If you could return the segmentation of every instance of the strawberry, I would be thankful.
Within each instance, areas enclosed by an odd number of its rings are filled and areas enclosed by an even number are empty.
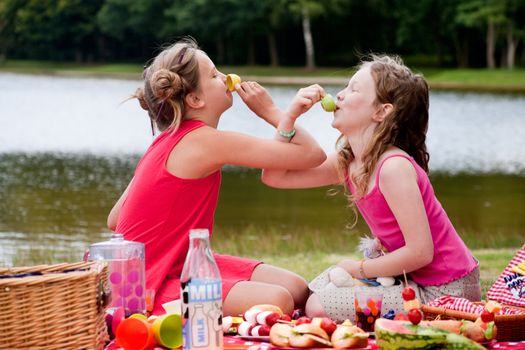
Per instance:
[[[322,329],[326,331],[327,334],[330,335],[336,330],[337,326],[335,322],[331,319],[327,317],[323,317],[320,325]]]
[[[421,322],[422,318],[422,313],[419,309],[413,308],[415,309],[411,309],[408,313],[408,318],[411,323],[415,325],[419,324]]]
[[[414,300],[416,297],[415,291],[411,287],[407,287],[403,289],[402,294],[403,300],[407,301]]]
[[[298,319],[297,318],[296,325],[298,325],[306,323],[311,323],[311,319],[309,317],[303,316]]]
[[[494,320],[494,313],[490,312],[489,311],[485,309],[481,314],[480,316],[483,322],[488,323]]]

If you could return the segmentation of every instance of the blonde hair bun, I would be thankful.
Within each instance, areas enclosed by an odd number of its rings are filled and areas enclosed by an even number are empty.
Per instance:
[[[147,111],[149,111],[149,107],[145,97],[144,89],[142,88],[138,88],[135,93],[132,97],[133,97],[137,98],[140,104],[141,108],[142,108]]]
[[[179,74],[171,71],[169,69],[161,68],[153,73],[150,79],[150,85],[154,96],[158,99],[162,101],[170,100],[171,99],[182,91],[183,87],[182,79]]]

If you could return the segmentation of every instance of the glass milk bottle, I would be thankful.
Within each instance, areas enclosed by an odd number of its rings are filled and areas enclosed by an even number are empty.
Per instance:
[[[183,324],[183,350],[206,349],[215,350],[223,348],[222,311],[222,285],[219,271],[210,248],[208,229],[195,229],[190,231],[190,245],[181,276],[181,289]]]
[[[111,289],[111,300],[108,311],[111,314],[116,311],[118,312],[122,311],[126,317],[132,314],[137,313],[146,314],[145,295],[145,248],[143,243],[124,240],[123,235],[116,233],[112,235],[110,240],[90,245],[88,259],[92,261],[104,261],[108,263],[109,280]]]

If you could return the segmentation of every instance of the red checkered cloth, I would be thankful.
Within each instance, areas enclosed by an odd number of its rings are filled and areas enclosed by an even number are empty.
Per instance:
[[[464,312],[475,314],[481,314],[484,309],[484,305],[477,305],[468,300],[464,298],[460,298],[449,296],[444,296],[427,303],[428,306],[444,308],[446,309]],[[501,311],[497,315],[508,315],[525,314],[525,311],[513,308],[503,306]]]
[[[487,293],[487,299],[497,301],[504,304],[512,305],[521,307],[525,307],[525,276],[518,274],[511,269],[525,260],[525,244],[516,254],[506,267],[495,283],[491,287]]]

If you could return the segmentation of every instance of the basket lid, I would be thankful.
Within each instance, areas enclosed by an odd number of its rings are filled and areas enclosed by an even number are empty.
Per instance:
[[[123,234],[113,233],[109,240],[92,244],[89,249],[88,260],[92,261],[101,260],[115,260],[144,259],[144,250],[145,252],[144,244],[139,242],[124,240]]]

